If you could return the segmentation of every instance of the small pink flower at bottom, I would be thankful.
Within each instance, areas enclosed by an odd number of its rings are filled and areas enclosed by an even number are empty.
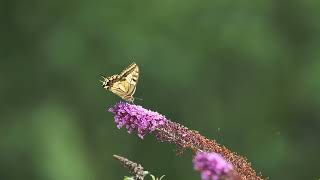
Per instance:
[[[218,180],[223,178],[227,178],[228,174],[233,171],[233,166],[224,159],[223,157],[216,153],[200,152],[201,153],[197,153],[193,160],[194,168],[196,170],[201,172],[201,174],[202,180]]]

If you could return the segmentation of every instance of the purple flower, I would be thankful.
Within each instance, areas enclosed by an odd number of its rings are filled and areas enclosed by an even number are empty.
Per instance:
[[[109,108],[108,112],[112,112],[115,115],[114,118],[118,128],[124,127],[123,126],[127,128],[128,132],[128,133],[137,132],[138,136],[142,139],[146,134],[154,131],[161,125],[165,124],[166,121],[168,121],[164,116],[156,112],[151,111],[144,108],[138,105],[131,104],[124,102],[119,102],[113,107]]]
[[[218,180],[224,177],[227,177],[229,173],[233,171],[233,166],[224,159],[223,157],[216,153],[200,152],[198,153],[197,153],[193,160],[194,168],[196,170],[201,172],[201,174],[202,180]]]

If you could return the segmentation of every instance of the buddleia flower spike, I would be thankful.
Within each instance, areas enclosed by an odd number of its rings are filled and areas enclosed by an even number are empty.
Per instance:
[[[115,123],[119,129],[125,127],[129,133],[136,133],[142,140],[146,134],[154,134],[158,141],[162,142],[166,142],[173,143],[177,146],[179,150],[192,149],[195,153],[200,152],[214,152],[220,154],[225,160],[233,165],[235,172],[239,174],[242,179],[259,180],[264,179],[260,177],[251,166],[247,159],[230,150],[224,146],[220,145],[214,140],[209,139],[203,136],[198,132],[194,130],[189,129],[181,124],[168,120],[165,116],[153,111],[146,109],[141,106],[128,103],[124,102],[119,102],[114,106],[108,109],[108,111],[114,114]]]
[[[194,168],[196,170],[200,172],[201,172],[201,176],[202,180],[239,180],[241,179],[234,171],[233,165],[225,160],[222,156],[216,153],[200,152],[195,155],[195,156],[193,160]]]

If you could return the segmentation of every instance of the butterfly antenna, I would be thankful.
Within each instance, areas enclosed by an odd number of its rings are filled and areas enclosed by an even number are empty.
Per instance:
[[[98,80],[102,83],[104,83],[107,78],[102,75],[101,76],[100,74],[101,78],[103,78],[103,80]]]
[[[141,98],[136,97],[134,98],[142,101],[144,100]]]
[[[99,76],[105,80],[107,78],[102,75]]]

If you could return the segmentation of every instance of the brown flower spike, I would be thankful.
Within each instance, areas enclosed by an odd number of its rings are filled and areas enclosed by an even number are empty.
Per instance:
[[[130,173],[135,176],[133,178],[136,180],[143,180],[144,178],[148,173],[147,171],[144,171],[143,167],[139,164],[129,160],[129,159],[123,157],[118,155],[113,155],[113,157],[121,162],[124,166],[124,167],[128,168]]]

